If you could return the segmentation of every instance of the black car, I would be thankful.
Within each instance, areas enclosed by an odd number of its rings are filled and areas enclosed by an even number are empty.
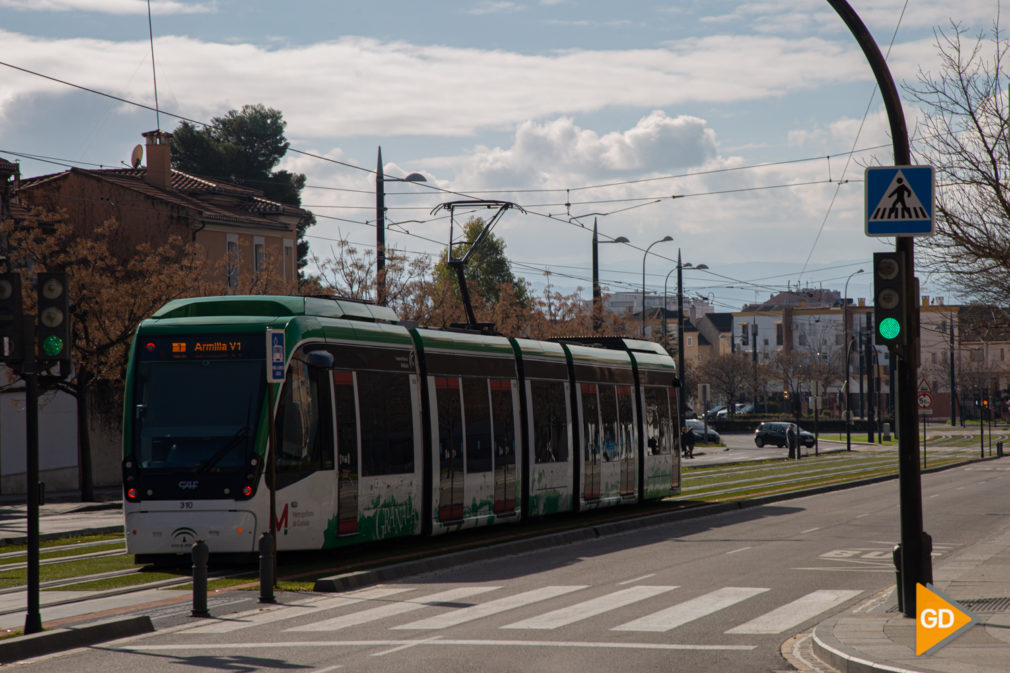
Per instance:
[[[786,435],[787,427],[793,424],[783,422],[762,422],[755,431],[755,445],[760,448],[768,444],[772,444],[782,448],[787,445]],[[815,435],[799,427],[800,442],[807,448],[812,448],[815,443]]]

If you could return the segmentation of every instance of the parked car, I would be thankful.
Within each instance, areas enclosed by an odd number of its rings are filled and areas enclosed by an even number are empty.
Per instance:
[[[705,412],[704,417],[710,422],[714,421],[717,417],[720,412],[722,412],[725,418],[725,413],[726,407],[718,407],[716,408],[712,408]]]
[[[700,420],[696,419],[686,419],[684,422],[686,427],[693,430],[696,440],[708,443],[719,443],[721,440],[719,433],[708,425],[706,433],[706,424]]]
[[[756,428],[754,441],[757,447],[761,448],[767,444],[772,444],[781,448],[786,447],[786,433],[788,426],[793,424],[785,422],[763,422]],[[815,434],[799,428],[800,443],[807,448],[812,448],[815,443]]]
[[[745,403],[739,403],[735,405],[735,414],[737,415],[753,413],[754,409],[753,404]],[[728,412],[727,408],[722,408],[716,412],[715,417],[718,420],[723,420],[727,418]]]

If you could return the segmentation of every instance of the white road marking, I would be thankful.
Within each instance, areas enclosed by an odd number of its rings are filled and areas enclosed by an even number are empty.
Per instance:
[[[665,632],[694,620],[708,615],[769,590],[765,588],[737,587],[725,587],[644,617],[610,629],[617,631],[632,631]]]
[[[306,641],[247,643],[219,643],[147,645],[126,646],[108,649],[121,652],[219,650],[238,650],[288,648],[392,647],[401,645],[514,647],[521,648],[541,647],[562,648],[664,650],[695,651],[750,651],[756,649],[756,645],[722,645],[610,642],[549,641],[535,640],[479,640],[475,639],[461,640],[435,639],[415,640],[389,640]]]
[[[287,632],[309,632],[332,631],[389,617],[402,614],[431,606],[438,603],[445,603],[459,600],[471,596],[499,589],[499,586],[475,586],[473,587],[461,587],[403,601],[392,602],[359,612],[328,619],[286,629]]]
[[[644,575],[640,577],[628,580],[623,581],[618,583],[619,586],[623,585],[634,584],[640,581],[643,581],[650,578],[654,577],[657,573],[649,573],[651,574]]]
[[[186,634],[215,634],[228,633],[258,625],[307,614],[325,609],[344,607],[372,599],[380,599],[408,591],[414,590],[408,587],[387,587],[379,586],[334,597],[329,597],[309,603],[282,607],[278,609],[266,609],[244,614],[239,617],[217,621],[188,630]]]
[[[727,634],[779,634],[791,629],[823,612],[842,604],[860,594],[861,590],[817,590],[745,623],[726,631]]]
[[[814,532],[820,529],[820,527],[815,527],[800,532],[801,535],[809,533]]]
[[[449,627],[559,596],[575,591],[587,588],[588,585],[569,585],[567,586],[549,586],[505,597],[474,606],[452,611],[392,628],[399,630],[424,629],[439,629]]]
[[[335,670],[339,669],[343,667],[342,665],[333,665],[321,669],[317,669],[311,673],[328,673]]]
[[[430,638],[412,641],[410,641],[399,646],[379,652],[374,653],[370,656],[382,656],[432,642],[440,639],[440,636],[435,636]]]
[[[599,615],[606,612],[673,590],[677,586],[637,586],[615,592],[501,627],[505,629],[537,629],[548,630],[557,628]]]
[[[753,548],[748,546],[731,551],[727,552],[726,555],[730,555],[734,554],[751,549],[751,548]]]

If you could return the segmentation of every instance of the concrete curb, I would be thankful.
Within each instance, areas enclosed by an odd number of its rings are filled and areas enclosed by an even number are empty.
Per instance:
[[[924,670],[903,668],[874,662],[864,658],[857,656],[847,649],[834,635],[835,627],[842,617],[834,617],[816,626],[813,631],[811,641],[814,654],[822,661],[843,673],[929,673]]]
[[[106,621],[79,627],[65,627],[28,635],[0,640],[0,664],[7,664],[12,662],[126,637],[153,632],[155,629],[149,616],[144,615]]]

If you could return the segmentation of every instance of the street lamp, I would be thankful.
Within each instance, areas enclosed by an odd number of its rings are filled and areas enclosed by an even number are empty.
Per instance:
[[[674,239],[668,235],[663,238],[650,244],[646,249],[643,255],[642,288],[642,307],[641,330],[641,335],[644,339],[645,333],[645,296],[646,290],[645,279],[646,259],[650,249],[655,245],[659,243],[672,241]]]
[[[602,309],[601,305],[602,297],[599,281],[598,254],[598,244],[599,244],[596,219],[594,218],[592,245],[593,304],[593,325],[594,333],[598,333],[602,325]],[[629,239],[623,236],[618,236],[617,238],[607,241],[603,241],[603,243],[630,243]]]
[[[376,304],[385,306],[385,231],[384,216],[385,212],[384,199],[384,182],[426,182],[425,177],[419,173],[411,173],[404,178],[384,177],[381,145],[378,149],[376,176]]]
[[[682,272],[683,268],[694,268],[700,270],[707,270],[708,266],[704,264],[698,264],[696,267],[691,264],[682,264],[681,257],[681,252],[678,247],[677,270],[678,310],[678,375],[683,382],[685,363],[683,325],[683,293]],[[678,398],[680,419],[682,424],[686,409],[686,402],[682,387]],[[665,315],[665,302],[664,304],[664,317]]]
[[[851,426],[849,397],[850,375],[850,355],[848,331],[847,308],[847,290],[848,284],[853,276],[864,272],[863,268],[858,270],[849,275],[845,282],[843,294],[843,341],[845,344],[845,374],[844,391],[845,407],[846,429],[846,447],[847,451],[851,451]]]

